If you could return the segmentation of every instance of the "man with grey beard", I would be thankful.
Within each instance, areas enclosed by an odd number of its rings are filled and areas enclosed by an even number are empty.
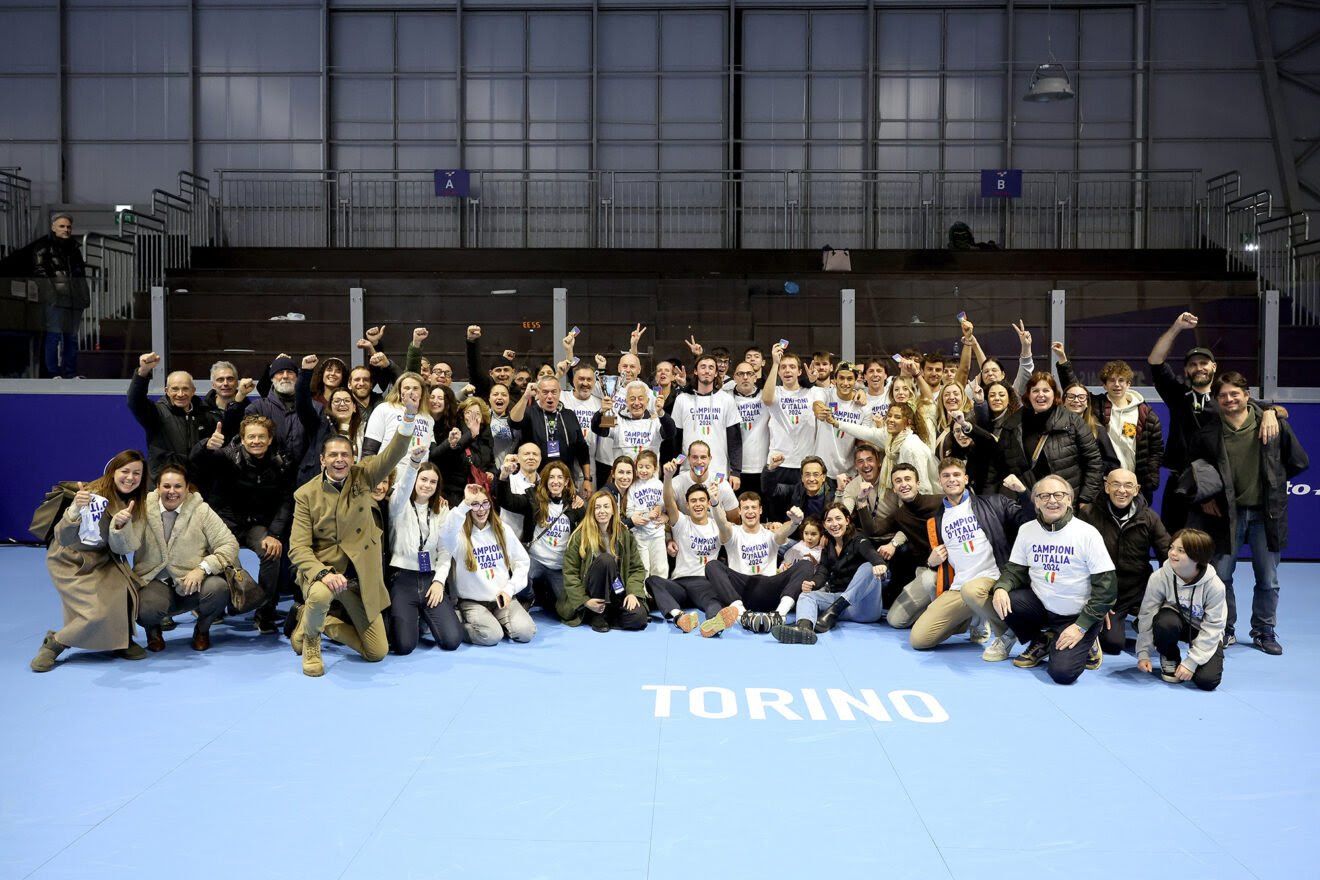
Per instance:
[[[297,363],[288,355],[281,355],[270,364],[271,388],[265,397],[255,399],[241,398],[227,408],[224,415],[222,429],[226,438],[231,439],[238,431],[243,418],[248,415],[261,415],[270,419],[275,425],[275,440],[294,461],[300,460],[305,451],[306,440],[302,424],[295,411],[294,394],[297,376]]]

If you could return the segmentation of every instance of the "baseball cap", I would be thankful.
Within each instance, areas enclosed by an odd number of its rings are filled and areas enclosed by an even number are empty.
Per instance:
[[[1207,358],[1213,361],[1215,359],[1213,353],[1209,348],[1199,346],[1193,348],[1187,352],[1184,358],[1184,363],[1195,357],[1202,356]]]

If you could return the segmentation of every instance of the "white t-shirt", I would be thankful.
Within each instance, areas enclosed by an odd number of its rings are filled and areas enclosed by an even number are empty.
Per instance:
[[[533,524],[533,539],[528,549],[530,558],[551,569],[562,568],[563,553],[572,530],[569,517],[562,503],[551,502],[548,507],[546,524]]]
[[[629,488],[627,495],[627,510],[629,514],[652,510],[658,507],[663,510],[663,483],[655,477],[648,480],[636,480]],[[663,533],[664,525],[658,521],[646,525],[633,527],[635,536],[650,538]]]
[[[521,471],[516,471],[509,477],[509,484],[510,492],[514,494],[526,494],[534,490],[536,483],[524,476]],[[521,535],[524,521],[524,515],[500,508],[500,517],[502,522],[510,527],[516,535]]]
[[[381,451],[392,441],[403,422],[405,413],[404,406],[383,402],[374,409],[369,419],[365,433],[365,438],[380,441]],[[434,420],[429,416],[418,413],[412,427],[413,439],[409,446],[409,452],[419,446],[429,449],[434,441]],[[396,465],[396,482],[402,480],[403,470],[410,466],[407,456]]]
[[[883,420],[887,415],[890,405],[888,398],[889,383],[887,383],[881,394],[873,396],[867,391],[867,402],[864,407],[865,424],[873,425],[876,416]]]
[[[729,511],[738,508],[738,499],[727,479],[727,475],[722,473],[709,472],[704,482],[709,492],[712,487],[715,488],[713,502],[717,501],[722,509]],[[688,489],[695,483],[690,472],[684,472],[676,475],[673,479],[673,488],[676,504],[684,514],[688,514],[688,508],[686,494]]]
[[[716,391],[708,395],[689,393],[680,394],[674,406],[672,417],[678,430],[682,433],[682,440],[685,448],[694,441],[703,441],[709,445],[711,454],[711,466],[714,471],[727,473],[729,469],[728,450],[726,428],[739,424],[739,410],[732,397],[724,391]]]
[[[817,421],[813,413],[812,405],[816,400],[824,401],[826,391],[814,388],[800,388],[795,391],[789,391],[782,386],[776,386],[774,390],[775,405],[770,408],[769,437],[769,454],[782,453],[785,457],[780,467],[799,468],[803,458],[814,454]]]
[[[730,394],[737,408],[742,438],[742,474],[757,474],[763,472],[768,457],[769,445],[769,410],[762,401],[760,390],[746,397],[734,393]]]
[[[1009,561],[1029,567],[1030,585],[1047,610],[1060,615],[1074,615],[1080,613],[1091,593],[1090,576],[1116,569],[1099,532],[1092,526],[1075,517],[1063,528],[1050,533],[1036,519],[1020,527]]]
[[[999,572],[991,544],[973,512],[969,493],[960,503],[944,510],[941,522],[941,537],[948,551],[948,561],[954,570],[954,579],[948,588],[958,590],[969,580],[976,578],[998,579]]]
[[[853,453],[856,442],[855,436],[836,427],[821,423],[816,428],[816,453],[825,462],[827,475],[833,478],[851,471],[853,467]],[[850,400],[845,401],[838,398],[837,393],[832,390],[827,393],[826,402],[837,422],[859,425],[865,420],[865,408]]]
[[[627,455],[635,461],[641,450],[650,449],[659,455],[662,437],[661,423],[658,418],[631,419],[623,415],[616,415],[616,424],[609,430],[609,438],[616,458],[621,455]]]
[[[565,410],[573,413],[576,417],[583,436],[589,446],[593,446],[596,438],[591,429],[591,421],[593,416],[600,411],[600,400],[593,395],[584,401],[578,399],[572,392],[561,394],[561,401]]]
[[[729,566],[732,570],[745,575],[767,575],[774,574],[777,560],[777,544],[773,531],[759,524],[756,532],[749,532],[741,526],[733,527],[730,539],[725,544]]]
[[[697,526],[688,516],[682,515],[672,528],[673,538],[677,546],[677,553],[673,575],[675,579],[685,577],[704,577],[704,568],[709,561],[716,558],[719,546],[718,528],[712,519],[708,519],[705,525]]]
[[[595,460],[600,463],[611,464],[616,456],[614,449],[614,441],[608,437],[596,437],[596,451]],[[611,377],[618,380],[613,394],[614,408],[617,415],[623,415],[627,413],[626,399],[626,386],[630,382],[622,377]],[[653,390],[648,387],[647,392],[647,411],[655,416],[655,395]],[[599,395],[598,399],[604,396],[603,385],[603,380],[597,384],[594,394]]]
[[[493,530],[493,522],[489,522],[485,528],[471,530],[471,545],[477,567],[476,571],[469,571],[466,564],[467,544],[462,531],[462,526],[469,509],[465,502],[452,510],[442,527],[441,543],[450,552],[455,579],[455,591],[460,598],[484,602],[494,601],[502,590],[511,596],[526,587],[529,564],[527,552],[507,524],[503,524],[503,539],[509,555],[507,561]]]

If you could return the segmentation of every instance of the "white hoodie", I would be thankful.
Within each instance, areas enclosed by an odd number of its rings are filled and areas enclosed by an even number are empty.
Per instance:
[[[452,564],[455,574],[455,588],[458,598],[481,602],[494,602],[501,591],[511,596],[526,588],[530,563],[529,558],[518,537],[507,524],[501,523],[504,531],[504,544],[510,558],[506,560],[495,536],[491,520],[484,528],[473,528],[471,535],[471,545],[477,564],[477,571],[469,571],[466,563],[468,547],[462,531],[462,527],[470,508],[465,501],[451,511],[441,531],[441,545],[452,555]]]
[[[1192,584],[1186,584],[1173,570],[1168,561],[1149,578],[1139,615],[1136,651],[1139,660],[1150,660],[1153,647],[1153,619],[1160,609],[1166,607],[1173,609],[1196,634],[1182,663],[1193,672],[1212,657],[1223,636],[1227,617],[1226,591],[1213,566],[1207,565],[1204,575]]]
[[[1107,429],[1122,468],[1135,472],[1135,442],[1139,425],[1139,408],[1145,399],[1139,392],[1128,390],[1128,402],[1120,406],[1111,402],[1111,412]]]

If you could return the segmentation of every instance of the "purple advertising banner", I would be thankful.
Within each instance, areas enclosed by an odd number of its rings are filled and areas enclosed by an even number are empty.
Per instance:
[[[145,450],[145,436],[127,409],[124,396],[87,394],[0,394],[0,424],[7,426],[1,442],[8,470],[5,489],[0,494],[0,538],[8,542],[33,542],[27,530],[33,512],[48,489],[57,481],[89,481],[100,476],[107,460],[126,447]],[[1286,560],[1320,561],[1320,529],[1308,528],[1320,519],[1320,464],[1298,476],[1289,486],[1290,543],[1283,555]],[[1290,423],[1301,444],[1313,456],[1320,453],[1320,404],[1289,404]],[[1153,405],[1167,427],[1167,410],[1157,400]]]

